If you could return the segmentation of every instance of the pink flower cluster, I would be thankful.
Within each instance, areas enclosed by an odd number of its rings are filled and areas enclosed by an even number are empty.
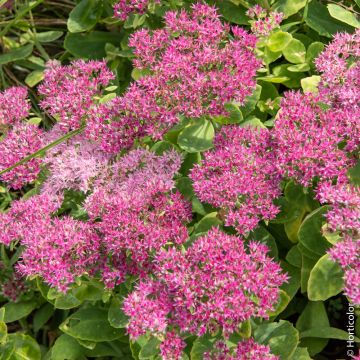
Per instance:
[[[251,337],[250,339],[239,342],[235,348],[231,349],[222,341],[218,341],[214,346],[213,351],[204,353],[204,360],[278,360],[281,358],[272,354],[271,355],[269,346],[258,344]]]
[[[143,273],[147,271],[149,264],[150,257],[167,244],[181,244],[188,238],[187,229],[185,225],[191,218],[191,211],[189,206],[178,192],[170,192],[174,186],[173,177],[180,167],[181,161],[180,155],[175,152],[166,153],[161,156],[157,156],[153,153],[141,149],[132,151],[111,166],[98,182],[92,194],[87,198],[85,206],[95,229],[102,236],[106,253],[115,258],[120,254],[127,254],[135,264],[131,264],[136,268],[141,269]]]
[[[98,144],[88,141],[80,134],[48,151],[43,160],[44,163],[47,167],[49,174],[42,186],[41,190],[42,192],[56,197],[62,194],[65,189],[87,192],[91,189],[92,184],[98,175],[107,168],[110,156],[100,150]],[[44,144],[52,142],[61,136],[61,131],[57,124],[50,132],[46,133]]]
[[[360,304],[360,238],[359,234],[356,238],[354,238],[348,235],[345,235],[344,239],[337,243],[329,252],[332,259],[338,262],[344,271],[345,293],[353,304],[358,305]]]
[[[130,46],[134,48],[135,59],[133,64],[146,74],[132,85],[125,95],[133,105],[137,104],[133,112],[134,116],[143,119],[146,133],[156,138],[160,136],[174,124],[178,122],[178,116],[182,115],[186,117],[197,118],[204,116],[214,116],[227,114],[223,104],[232,101],[243,103],[246,96],[251,93],[255,85],[255,76],[260,64],[254,53],[256,38],[239,27],[231,28],[233,39],[229,37],[230,27],[221,23],[216,8],[199,3],[192,6],[192,11],[167,12],[165,16],[165,28],[153,31],[142,29],[135,33],[130,40]]]
[[[273,134],[276,143],[277,163],[278,169],[282,176],[295,179],[299,183],[305,186],[310,186],[314,179],[324,181],[338,178],[342,179],[346,178],[346,171],[353,163],[345,150],[339,148],[339,144],[344,140],[344,129],[341,122],[341,113],[334,112],[331,106],[324,106],[321,102],[321,98],[318,98],[309,93],[303,94],[299,92],[288,92],[285,96],[281,103],[281,107],[276,118]]]
[[[119,0],[119,2],[114,5],[114,16],[119,18],[120,20],[125,21],[130,15],[134,13],[137,14],[144,14],[151,3],[158,4],[160,4],[160,0]]]
[[[43,134],[43,131],[34,125],[24,123],[16,125],[7,133],[2,141],[0,141],[0,171],[5,169],[13,165],[24,158],[40,149],[42,144],[41,138]],[[20,189],[26,184],[35,181],[41,170],[41,159],[37,158],[34,158],[23,164],[18,166],[12,170],[7,172],[0,176],[1,180],[7,183],[12,189]]]
[[[30,104],[27,98],[27,89],[20,87],[11,87],[0,94],[0,134],[3,133],[3,137],[0,141],[0,171],[4,170],[41,148],[41,137],[43,133],[40,129],[33,125],[21,121],[29,115],[30,108]],[[26,183],[33,182],[36,178],[40,171],[41,159],[33,159],[0,176],[0,180],[6,182],[12,189],[21,189]]]
[[[234,332],[240,323],[252,317],[268,318],[267,312],[272,311],[279,295],[279,286],[287,280],[287,276],[281,273],[281,267],[266,255],[268,251],[267,246],[251,241],[246,249],[243,239],[236,236],[227,235],[219,230],[213,229],[207,234],[195,240],[187,250],[183,251],[172,248],[161,250],[154,259],[155,266],[152,277],[142,280],[133,292],[124,300],[124,311],[130,318],[128,330],[131,337],[135,338],[149,331],[154,334],[162,334],[177,328],[181,332],[189,332],[200,336],[206,333],[221,329],[225,337]],[[175,349],[180,349],[176,339]],[[172,347],[167,343],[167,349]]]
[[[27,98],[27,90],[22,87],[12,87],[0,93],[0,132],[2,132],[5,127],[12,125],[18,124],[22,119],[26,118],[29,114],[30,108],[30,104]]]
[[[258,36],[258,37],[262,36],[266,36],[270,34],[273,29],[278,28],[283,18],[283,13],[274,11],[268,13],[268,11],[259,5],[255,5],[247,11],[246,15],[252,19],[254,19],[250,21],[251,27],[252,32]]]
[[[224,127],[216,137],[214,145],[215,149],[205,153],[205,158],[202,163],[194,167],[190,176],[193,181],[194,189],[200,200],[225,210],[226,225],[235,227],[240,234],[246,234],[257,226],[259,221],[273,219],[279,211],[272,201],[280,195],[280,176],[275,165],[276,161],[275,154],[272,150],[272,143],[270,131],[264,129],[242,128],[235,126]]]
[[[44,97],[40,104],[43,109],[48,112],[51,116],[55,117],[63,131],[73,130],[79,128],[85,121],[85,116],[94,103],[94,97],[100,95],[102,91],[114,77],[113,73],[108,69],[104,61],[92,61],[86,62],[82,60],[76,60],[67,66],[63,66],[56,60],[48,62],[44,75],[45,77],[43,82],[38,88],[38,93]]]
[[[324,102],[331,103],[332,111],[337,112],[342,129],[343,135],[346,139],[346,150],[351,151],[356,150],[360,144],[360,126],[358,120],[360,116],[360,38],[360,30],[358,29],[355,33],[351,34],[345,33],[337,34],[334,39],[319,56],[316,60],[316,67],[322,74],[322,80],[319,86],[319,92]]]

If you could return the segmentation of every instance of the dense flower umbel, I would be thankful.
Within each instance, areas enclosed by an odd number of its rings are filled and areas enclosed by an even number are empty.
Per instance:
[[[299,92],[288,92],[285,96],[281,103],[281,108],[278,114],[275,122],[274,135],[276,145],[277,161],[277,165],[280,173],[288,178],[292,178],[304,186],[309,186],[315,178],[322,180],[330,180],[336,178],[345,179],[347,169],[352,163],[344,150],[339,149],[339,144],[344,140],[343,129],[341,122],[341,113],[336,112],[330,107],[325,107],[317,101],[322,100],[309,93],[303,95]]]
[[[130,152],[113,165],[98,183],[94,192],[86,201],[85,207],[94,223],[94,227],[102,235],[106,253],[115,256],[125,251],[136,264],[141,264],[145,273],[149,257],[168,243],[179,244],[184,242],[188,236],[185,224],[190,220],[191,212],[190,207],[184,200],[179,193],[170,193],[174,185],[173,177],[180,167],[181,161],[180,155],[175,152],[170,152],[158,157],[153,153],[139,149]],[[137,272],[135,265],[133,271]]]
[[[240,323],[252,317],[262,317],[267,318],[267,311],[271,311],[278,299],[280,285],[287,279],[287,275],[281,274],[281,267],[266,255],[268,251],[267,247],[259,243],[251,242],[246,250],[242,239],[235,236],[226,235],[219,230],[213,229],[206,235],[199,238],[185,251],[181,251],[174,248],[160,251],[155,258],[154,278],[141,281],[134,292],[128,296],[124,303],[124,311],[130,318],[128,330],[131,337],[135,338],[149,331],[160,334],[177,327],[182,332],[188,332],[202,336],[207,331],[213,331],[218,328],[222,329],[225,336],[233,332]]]
[[[0,171],[5,169],[13,165],[27,156],[39,150],[42,146],[41,138],[44,132],[36,126],[24,123],[24,124],[15,125],[12,129],[7,132],[4,139],[0,141]],[[38,158],[34,158],[24,164],[18,166],[12,170],[1,175],[0,179],[8,184],[8,186],[14,189],[19,189],[27,183],[33,182],[37,177],[41,169],[42,160]]]
[[[13,240],[20,240],[20,244],[24,246],[20,262],[17,267],[21,274],[31,276],[40,276],[49,284],[64,292],[76,278],[92,270],[99,259],[100,253],[100,238],[92,229],[90,225],[67,217],[58,218],[51,216],[60,204],[45,194],[35,196],[25,201],[15,201],[8,212],[0,215],[0,223],[4,230],[1,234],[1,242],[8,244]]]
[[[30,103],[27,99],[27,89],[20,87],[12,87],[0,93],[0,133],[2,130],[3,126],[8,126],[16,124],[21,120],[29,115],[30,107]]]
[[[359,187],[347,183],[334,185],[326,183],[320,185],[317,191],[317,195],[321,203],[328,203],[331,207],[327,214],[327,218],[329,230],[337,232],[344,238],[339,242],[329,251],[331,258],[338,262],[344,271],[345,293],[354,304],[360,305],[360,191]]]
[[[317,196],[320,202],[330,204],[331,208],[327,213],[327,217],[329,229],[333,231],[339,231],[343,233],[348,233],[355,236],[360,234],[360,188],[354,185],[348,184],[347,183],[334,185],[327,183],[322,183],[317,190]]]
[[[351,302],[356,305],[360,305],[360,238],[358,235],[355,239],[347,234],[344,239],[336,244],[333,248],[329,251],[331,258],[338,262],[344,271],[344,275],[345,287],[344,289],[345,293],[349,298]]]
[[[273,204],[273,200],[280,195],[280,177],[277,172],[274,153],[271,149],[271,143],[270,132],[262,129],[242,128],[234,126],[224,128],[216,137],[214,145],[215,149],[204,153],[205,158],[201,164],[195,166],[190,176],[194,182],[194,189],[200,200],[225,210],[226,224],[236,228],[240,234],[244,234],[255,228],[260,220],[269,220],[275,217],[279,209]]]
[[[326,102],[331,103],[332,111],[340,113],[339,118],[343,134],[346,139],[346,149],[350,151],[356,150],[360,143],[360,121],[359,123],[360,112],[360,29],[353,34],[342,33],[336,35],[334,39],[316,60],[317,69],[322,73],[322,80],[319,86],[319,92]]]
[[[79,127],[84,120],[84,115],[88,114],[89,108],[94,104],[94,97],[100,94],[103,88],[107,86],[114,77],[113,73],[107,68],[105,61],[89,61],[77,60],[66,66],[62,66],[58,61],[52,61],[48,63],[44,73],[45,77],[43,82],[38,88],[39,94],[43,96],[41,103],[42,108],[57,119],[63,131],[73,130]]]
[[[214,347],[211,352],[206,352],[204,355],[204,360],[277,360],[281,358],[272,354],[271,355],[269,346],[258,344],[251,337],[250,339],[241,341],[237,344],[237,346],[231,349],[223,342],[219,341],[215,343]]]
[[[72,138],[65,142],[48,151],[43,161],[50,173],[48,177],[42,186],[42,192],[47,194],[57,196],[62,193],[66,189],[76,190],[86,192],[90,190],[92,182],[108,165],[109,157],[100,150],[98,145],[86,140],[81,135]],[[51,130],[55,134],[48,133],[45,137],[49,143],[51,138],[60,137],[58,129]]]
[[[246,14],[252,19],[255,19],[250,21],[251,25],[251,29],[253,33],[260,37],[261,36],[267,36],[270,32],[276,28],[278,28],[283,18],[283,13],[277,12],[270,12],[269,15],[267,10],[258,5],[256,5],[249,9]]]
[[[187,117],[199,118],[205,115],[222,115],[227,114],[224,108],[224,103],[232,101],[243,103],[246,96],[250,94],[255,85],[254,77],[260,65],[253,52],[256,40],[254,36],[237,27],[231,28],[233,36],[230,40],[229,26],[222,24],[215,8],[204,4],[194,4],[190,13],[185,11],[177,12],[168,12],[165,16],[165,28],[153,31],[143,29],[135,33],[130,40],[130,44],[134,49],[135,56],[134,65],[140,69],[145,70],[147,74],[138,80],[135,85],[128,90],[124,97],[137,98],[139,103],[135,115],[145,121],[146,131],[149,135],[158,137],[172,125],[178,121],[177,115],[181,114]]]
[[[159,4],[161,0],[120,0],[119,2],[114,5],[114,15],[120,19],[121,20],[125,21],[129,15],[134,13],[137,14],[144,14],[151,3]]]

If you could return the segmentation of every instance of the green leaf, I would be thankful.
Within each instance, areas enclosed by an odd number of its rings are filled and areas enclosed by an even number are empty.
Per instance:
[[[201,337],[198,337],[194,342],[191,351],[190,356],[191,360],[203,360],[204,354],[206,352],[211,350],[216,339],[209,336],[209,335],[205,335]]]
[[[259,77],[258,80],[261,80],[266,82],[277,83],[282,83],[287,81],[290,80],[289,78],[284,76],[269,75],[264,77]]]
[[[194,230],[193,235],[200,234],[208,231],[213,227],[218,227],[222,224],[221,220],[217,217],[218,213],[216,212],[212,212],[203,217],[195,226]]]
[[[255,108],[258,101],[259,101],[262,90],[262,86],[257,84],[255,89],[252,94],[245,99],[245,104],[239,108],[243,116],[245,117],[249,115]]]
[[[150,359],[154,356],[158,355],[159,351],[159,346],[161,342],[160,340],[154,337],[151,337],[141,349],[139,355],[139,359],[142,360]]]
[[[306,63],[302,63],[304,64],[299,64],[288,66],[287,69],[291,72],[305,72],[310,70],[310,66]]]
[[[328,4],[327,7],[329,12],[332,17],[338,20],[356,28],[360,28],[360,22],[357,18],[355,14],[348,10],[347,10],[340,6],[335,4]]]
[[[291,360],[311,360],[310,356],[307,349],[302,347],[298,347],[295,352],[291,358]]]
[[[290,262],[288,263],[296,267],[301,268],[302,259],[301,258],[301,254],[297,245],[294,245],[288,252],[286,256],[286,261]]]
[[[272,10],[275,11],[281,12],[283,13],[285,18],[298,13],[301,9],[305,7],[307,0],[279,0],[273,5]]]
[[[283,311],[284,311],[287,306],[291,300],[287,293],[283,290],[280,290],[278,301],[274,307],[274,311],[270,312],[268,312],[268,314],[270,317],[274,317],[278,315]]]
[[[7,343],[15,349],[11,356],[10,360],[41,360],[41,353],[40,348],[36,341],[32,337],[22,334],[17,333],[13,334],[9,334]],[[0,351],[1,353],[1,348]]]
[[[251,323],[250,319],[246,320],[247,321],[242,322],[237,332],[242,338],[246,338],[246,339],[250,338],[251,334]]]
[[[322,327],[326,328],[330,326],[328,318],[325,307],[323,302],[311,302],[310,300],[300,315],[297,321],[296,326],[300,333],[315,327]],[[320,352],[325,348],[328,343],[328,340],[319,338],[303,338],[301,342],[300,346],[307,348],[312,356]]]
[[[273,354],[278,355],[284,360],[291,359],[291,356],[295,353],[299,340],[299,335],[298,331],[294,328],[290,322],[282,320],[278,322],[263,324],[259,326],[255,329],[254,336],[256,342],[269,345]]]
[[[356,165],[352,168],[349,169],[347,173],[348,178],[349,178],[351,183],[355,185],[360,186],[360,160],[359,160]]]
[[[115,328],[111,326],[108,320],[108,310],[93,307],[91,308],[87,308],[81,309],[70,316],[60,325],[60,329],[65,333],[80,340],[93,342],[110,341],[124,337],[124,330]]]
[[[89,33],[68,33],[65,39],[64,44],[65,49],[74,55],[80,58],[89,59],[101,59],[106,56],[105,45],[108,43],[118,46],[122,38],[122,36],[118,33],[107,32],[97,31],[93,31]]]
[[[300,333],[300,338],[304,338],[311,337],[327,339],[335,339],[347,341],[349,338],[349,334],[343,330],[337,328],[331,327],[315,327]],[[355,337],[355,342],[360,342],[359,338]]]
[[[34,87],[36,85],[41,81],[44,79],[44,72],[41,70],[34,70],[30,74],[29,73],[25,79],[25,83],[30,87]]]
[[[330,259],[328,254],[326,254],[320,258],[311,271],[308,283],[308,298],[313,301],[324,301],[333,296],[338,294],[342,290],[344,285],[343,280],[343,272],[339,265]]]
[[[28,300],[30,301],[23,301],[16,303],[14,303],[10,302],[4,305],[5,311],[4,321],[7,323],[13,322],[23,318],[29,315],[36,307],[37,303],[33,300]]]
[[[33,50],[33,44],[27,44],[27,45],[14,49],[6,53],[0,55],[0,65],[2,65],[19,60],[27,58],[32,52]]]
[[[129,319],[128,318],[124,313],[122,309],[122,302],[116,297],[114,297],[109,308],[108,315],[108,320],[111,326],[115,328],[125,328],[128,323]]]
[[[325,214],[327,213],[329,206],[323,206],[313,211],[313,212],[306,216],[299,229],[298,236],[300,243],[304,246],[310,251],[320,256],[324,255],[327,250],[329,249],[330,245],[326,239],[322,235],[322,226],[326,221]]]
[[[285,291],[290,298],[291,299],[295,296],[298,291],[300,287],[300,283],[301,277],[300,269],[284,261],[281,261],[281,266],[284,272],[288,274],[289,276],[289,280],[281,286],[281,289]]]
[[[65,294],[57,294],[59,295],[55,298],[55,302],[54,304],[55,308],[60,309],[66,310],[67,309],[71,309],[79,306],[83,302],[78,299],[70,292],[69,292]]]
[[[248,18],[246,14],[246,9],[240,5],[238,6],[231,2],[227,0],[217,0],[216,5],[219,10],[220,14],[224,17],[224,19],[230,22],[241,25],[247,25],[248,23]]]
[[[285,48],[282,49],[282,52],[285,58],[290,62],[296,64],[301,64],[305,62],[305,59],[306,49],[304,45],[301,41],[298,40],[293,38],[288,44]]]
[[[253,240],[264,244],[270,249],[269,254],[273,259],[278,260],[278,250],[275,238],[272,235],[266,228],[260,225],[252,231],[249,235],[249,240]]]
[[[321,42],[312,42],[307,49],[306,56],[306,61],[309,65],[313,66],[314,59],[318,57],[321,52],[322,52],[324,48],[324,44]]]
[[[47,43],[52,42],[60,38],[63,34],[63,32],[61,31],[48,31],[44,32],[41,32],[36,34],[36,38],[39,42],[43,43]]]
[[[326,6],[322,5],[319,1],[313,0],[308,4],[306,13],[304,17],[306,24],[321,35],[328,37],[331,37],[338,32],[352,32],[353,28],[331,17]]]
[[[315,93],[315,95],[318,91],[318,85],[320,82],[322,77],[315,75],[301,79],[301,87],[302,87],[304,92],[308,92]]]
[[[214,120],[218,123],[225,125],[226,124],[232,124],[239,123],[244,120],[243,119],[243,115],[238,105],[234,103],[226,103],[224,106],[225,110],[230,114],[227,116],[218,116],[214,117]]]
[[[179,135],[178,139],[178,143],[181,148],[189,153],[193,153],[203,151],[210,149],[213,145],[214,132],[214,128],[212,124],[209,120],[203,119],[197,121],[196,124],[188,126],[184,128]]]
[[[44,326],[53,314],[54,313],[54,309],[53,305],[49,303],[45,303],[39,310],[37,310],[34,316],[33,321],[34,331],[37,332]]]
[[[291,34],[286,32],[280,31],[274,32],[276,33],[271,34],[269,38],[267,43],[267,47],[273,52],[283,51],[289,44],[293,38]]]
[[[75,33],[87,31],[94,27],[98,21],[101,15],[102,11],[102,1],[98,0],[81,0],[73,9],[70,13],[67,23],[68,30],[72,33]]]
[[[63,334],[56,340],[52,348],[51,353],[51,360],[79,360],[85,358],[84,353],[84,348],[72,337],[68,335]]]

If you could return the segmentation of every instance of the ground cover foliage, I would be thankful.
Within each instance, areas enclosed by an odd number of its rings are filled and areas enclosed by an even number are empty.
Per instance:
[[[231,0],[205,1],[175,0],[32,0],[0,0],[0,245],[0,359],[14,360],[151,359],[263,360],[358,359],[360,338],[360,152],[360,2],[356,0],[332,1],[309,0]]]

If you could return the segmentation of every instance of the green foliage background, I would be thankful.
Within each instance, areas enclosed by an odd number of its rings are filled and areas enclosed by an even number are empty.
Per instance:
[[[270,345],[273,353],[280,355],[282,360],[331,359],[346,359],[347,319],[348,300],[340,293],[343,286],[341,269],[329,259],[326,253],[333,240],[322,235],[325,207],[321,207],[304,188],[289,181],[280,200],[282,211],[277,220],[258,228],[251,237],[265,243],[271,248],[272,255],[290,276],[290,280],[282,289],[281,298],[276,310],[266,322],[247,321],[229,341],[236,342],[242,337],[254,336],[258,342]],[[191,0],[170,0],[153,14],[131,16],[124,24],[113,18],[112,0],[54,0],[12,1],[0,0],[0,83],[2,90],[13,85],[25,84],[29,89],[33,107],[30,121],[46,127],[51,127],[51,119],[39,109],[36,87],[42,79],[46,61],[53,58],[65,63],[75,59],[105,59],[116,75],[115,86],[118,94],[124,91],[132,80],[142,76],[131,64],[132,53],[128,46],[128,36],[140,26],[155,28],[161,26],[161,17],[167,9],[190,6]],[[66,295],[60,294],[44,285],[39,279],[32,279],[31,290],[15,303],[0,299],[3,306],[0,311],[0,359],[13,360],[26,359],[79,360],[88,358],[111,359],[159,359],[159,341],[149,335],[131,344],[124,328],[128,320],[120,310],[122,298],[131,288],[131,284],[125,284],[114,292],[106,291],[100,283],[84,279]],[[246,9],[256,3],[266,8],[283,12],[285,17],[280,30],[258,45],[258,54],[265,60],[266,70],[258,75],[258,85],[254,94],[243,107],[231,106],[231,117],[216,119],[219,124],[236,123],[242,126],[271,127],[283,92],[293,88],[315,92],[319,77],[315,71],[313,61],[333,35],[340,31],[352,32],[359,27],[360,0],[329,1],[311,0],[217,0],[208,3],[216,3],[225,21],[249,27]],[[211,147],[215,129],[208,120],[194,124],[185,121],[168,133],[163,142],[147,144],[159,153],[173,146],[181,148],[186,155],[176,187],[192,202],[194,215],[191,237],[206,232],[210,227],[222,225],[215,211],[200,203],[193,193],[187,174],[189,170],[201,157],[201,152]],[[201,359],[203,353],[217,338],[209,335],[201,338],[188,337],[187,358],[195,360]],[[11,192],[0,185],[0,210],[5,210],[13,199],[31,195],[36,189],[36,185],[21,192]],[[81,216],[81,195],[69,193],[63,205],[63,211],[68,211],[74,216]],[[9,269],[19,256],[19,249],[1,250],[2,261]],[[360,338],[360,321],[358,317],[355,334]],[[354,170],[350,175],[358,182],[358,174]],[[115,96],[112,89],[106,97]]]

